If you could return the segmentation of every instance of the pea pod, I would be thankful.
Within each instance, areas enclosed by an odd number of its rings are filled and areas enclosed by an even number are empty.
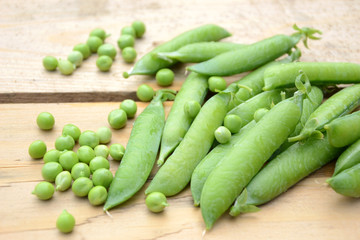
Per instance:
[[[139,60],[135,64],[133,68],[128,72],[124,72],[123,76],[127,78],[132,75],[146,75],[155,74],[159,70],[173,65],[176,61],[169,61],[158,58],[153,55],[159,52],[167,52],[174,51],[188,44],[198,42],[213,41],[217,41],[230,36],[230,33],[224,29],[216,25],[212,24],[207,24],[209,25],[204,25],[181,34],[180,35],[165,43],[160,45],[144,56]]]
[[[322,134],[318,131],[323,129],[324,125],[328,123],[337,117],[340,117],[350,112],[357,107],[360,103],[360,83],[352,86],[345,88],[333,95],[317,108],[309,117],[299,135],[289,138],[289,142],[292,142],[306,139],[307,138],[314,134],[315,135],[322,136]]]
[[[160,167],[168,156],[169,156],[178,145],[184,137],[193,119],[186,114],[184,110],[184,105],[189,101],[194,101],[198,102],[202,104],[207,93],[208,87],[207,81],[207,77],[196,73],[191,73],[187,78],[183,84],[180,90],[176,96],[170,112],[167,118],[164,129],[161,141],[159,158],[157,163]]]
[[[333,176],[335,176],[341,172],[347,169],[352,167],[357,164],[360,163],[360,139],[354,143],[345,150],[339,157],[336,162],[335,168]]]
[[[191,190],[195,206],[198,206],[200,203],[200,198],[203,186],[207,178],[214,168],[219,164],[221,160],[235,145],[244,135],[248,131],[255,126],[255,121],[252,121],[242,128],[238,133],[233,135],[228,143],[224,144],[219,144],[206,155],[196,167],[192,175],[191,180]]]
[[[331,146],[328,140],[326,138],[322,139],[310,139],[304,143],[297,142],[278,155],[263,168],[250,182],[231,208],[229,215],[236,216],[243,212],[247,212],[258,209],[255,206],[267,203],[284,192],[292,186],[308,175],[326,164],[335,158],[340,154],[341,150],[342,149]]]
[[[354,197],[360,197],[360,164],[358,164],[354,166],[341,172],[335,176],[327,180],[327,181],[334,191],[345,196]]]
[[[211,76],[228,76],[252,70],[269,62],[274,60],[279,57],[288,52],[302,39],[306,40],[307,38],[316,39],[313,35],[315,33],[320,33],[320,31],[308,28],[299,29],[298,27],[294,26],[297,32],[290,36],[284,35],[277,35],[233,51],[226,52],[215,57],[207,61],[188,67],[188,70]]]
[[[301,70],[306,73],[309,79],[311,84],[316,85],[321,85],[355,83],[360,83],[360,65],[355,63],[327,62],[297,62],[289,64],[276,66],[267,69],[264,74],[264,83],[265,81],[264,91],[272,90],[276,88],[293,87],[295,83],[295,79]]]
[[[154,165],[158,150],[161,136],[165,120],[165,114],[162,102],[168,99],[173,99],[174,92],[170,90],[159,90],[152,101],[136,119],[134,123],[126,149],[120,165],[110,186],[108,196],[103,210],[108,210],[122,203],[131,197],[143,186],[149,175]]]
[[[353,143],[360,138],[360,110],[353,113],[336,119],[325,125],[324,128],[326,130],[328,138],[331,144],[336,147],[343,147],[349,145]]]
[[[201,194],[200,203],[202,215],[207,229],[211,228],[215,222],[230,206],[243,189],[250,181],[277,148],[285,141],[289,134],[293,131],[301,116],[301,106],[303,95],[301,94],[293,98],[281,102],[276,105],[266,114],[260,120],[250,131],[246,133],[243,137],[226,155],[221,162],[211,173],[205,183]]]
[[[220,54],[228,51],[235,50],[241,48],[245,46],[244,44],[239,44],[228,42],[201,42],[197,43],[194,43],[186,45],[173,52],[158,52],[157,57],[170,61],[174,60],[186,63],[196,63],[205,61],[210,59]]]

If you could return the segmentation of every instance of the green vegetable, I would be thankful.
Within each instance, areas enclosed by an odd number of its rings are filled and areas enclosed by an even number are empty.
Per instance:
[[[82,132],[79,138],[79,142],[80,146],[88,146],[92,148],[94,148],[98,145],[100,141],[98,136],[95,132],[90,130],[85,130],[87,131]]]
[[[63,168],[64,170],[71,171],[72,167],[79,162],[78,157],[76,153],[72,151],[66,151],[62,153],[59,158],[59,162]]]
[[[208,79],[209,89],[210,91],[215,92],[222,91],[226,89],[226,84],[227,86],[225,79],[224,79],[221,77],[213,76]]]
[[[334,191],[345,196],[352,197],[356,197],[356,198],[360,197],[360,164],[358,164],[341,172],[335,176],[327,180],[327,183],[332,187]]]
[[[58,61],[55,57],[51,56],[48,56],[44,57],[42,62],[45,69],[49,71],[55,71],[58,65]]]
[[[97,156],[91,160],[89,165],[91,172],[92,173],[93,173],[97,170],[101,168],[110,169],[110,165],[109,161],[105,158],[101,156]]]
[[[112,137],[112,133],[110,129],[107,127],[102,127],[98,128],[98,129],[96,133],[99,138],[99,143],[106,144],[110,142]]]
[[[76,126],[72,124],[67,124],[63,127],[62,134],[63,136],[68,135],[69,135],[75,140],[73,141],[78,141],[79,137],[80,137],[81,133],[80,129]]]
[[[96,186],[92,188],[88,194],[88,199],[91,204],[95,206],[101,205],[101,204],[105,203],[105,202],[107,198],[107,190],[102,186]]]
[[[75,144],[75,142],[72,136],[68,135],[62,135],[57,138],[55,142],[55,148],[60,151],[68,150],[72,150],[74,148]]]
[[[140,100],[144,102],[148,102],[152,100],[155,93],[153,89],[148,85],[147,84],[143,84],[138,87],[136,94],[139,99]]]
[[[89,178],[90,176],[90,169],[88,165],[84,163],[77,163],[72,167],[71,171],[71,175],[74,180],[78,179],[80,177],[85,177]]]
[[[86,43],[89,47],[89,48],[92,53],[96,53],[99,47],[103,44],[103,40],[100,38],[96,36],[90,36],[87,41]]]
[[[34,159],[38,159],[42,158],[45,154],[47,149],[46,145],[43,141],[39,140],[35,140],[37,141],[32,142],[29,147],[28,152],[30,156]]]
[[[184,111],[186,115],[187,116],[192,119],[194,119],[200,111],[201,107],[200,103],[196,101],[191,100],[187,102],[186,102],[184,106]]]
[[[168,69],[169,68],[165,68],[160,70],[156,73],[156,78],[155,76],[158,85],[161,86],[168,86],[172,85],[172,84],[174,80],[174,76],[175,76],[172,70]]]
[[[122,158],[124,154],[125,150],[124,146],[120,144],[112,144],[109,149],[110,156],[114,159],[112,160],[120,161]]]
[[[40,129],[44,130],[48,130],[52,129],[55,123],[55,120],[52,114],[48,112],[43,112],[39,114],[36,121]]]
[[[357,164],[360,163],[360,139],[358,140],[347,148],[339,157],[336,162],[335,168],[333,176],[335,176],[341,172],[352,167]],[[352,127],[355,127],[351,125],[349,125]]]
[[[104,72],[109,71],[112,65],[113,61],[110,57],[106,55],[102,55],[101,57],[100,55],[96,61],[96,66],[97,66],[99,70]]]
[[[254,114],[254,119],[256,122],[260,121],[260,119],[270,110],[266,108],[260,108],[256,110]]]
[[[69,61],[74,65],[77,67],[78,67],[82,64],[83,60],[83,56],[81,52],[77,51],[71,51],[67,58],[68,62]]]
[[[87,145],[83,146],[82,146],[78,149],[77,154],[78,158],[80,162],[85,162],[83,163],[89,164],[92,159],[96,156],[95,153],[95,151],[89,146],[85,146]]]
[[[83,57],[84,61],[85,60],[91,55],[91,53],[90,49],[88,45],[84,43],[80,43],[80,44],[75,45],[73,49],[73,51],[78,51],[82,53]]]
[[[127,120],[127,116],[125,111],[121,109],[116,109],[112,111],[111,111],[108,116],[108,121],[110,126],[115,129],[120,129],[124,127],[125,127]]]
[[[44,154],[43,159],[44,163],[53,162],[59,162],[59,158],[61,154],[61,152],[55,149],[52,149],[45,153],[45,156]]]
[[[108,189],[113,179],[113,175],[111,171],[105,168],[99,168],[93,173],[92,180],[94,185],[97,186],[102,186]]]
[[[96,28],[94,29],[90,32],[89,36],[94,36],[98,37],[104,41],[109,35],[106,34],[105,30],[104,30],[100,28]]]
[[[145,25],[142,21],[137,20],[133,22],[131,26],[135,30],[135,34],[137,38],[141,38],[144,34],[146,30],[146,26]]]
[[[122,51],[122,56],[125,62],[130,63],[134,62],[137,56],[137,52],[136,51],[133,47],[125,47]]]
[[[121,35],[130,35],[135,38],[136,36],[136,34],[134,28],[131,26],[126,26],[122,28],[121,31]]]
[[[75,220],[73,216],[65,210],[63,210],[63,211],[57,219],[56,224],[56,226],[61,232],[66,233],[72,232],[73,229],[75,225]]]
[[[238,133],[242,126],[242,119],[238,116],[234,114],[228,114],[224,119],[224,126],[228,129],[229,129],[231,133]]]
[[[214,133],[216,139],[219,143],[223,144],[229,142],[231,137],[231,133],[230,130],[223,126],[221,126],[217,128]]]
[[[55,191],[54,187],[51,183],[47,182],[41,182],[36,185],[34,190],[33,190],[32,194],[36,195],[40,200],[46,200],[50,199],[53,195]]]
[[[79,197],[83,197],[87,196],[89,192],[93,187],[93,183],[89,178],[85,177],[79,177],[73,182],[72,186],[72,190],[75,195]]]
[[[107,158],[109,154],[109,148],[105,145],[99,145],[95,147],[94,150],[96,156],[101,156],[105,158]]]
[[[63,169],[61,165],[57,162],[49,162],[45,164],[44,164],[41,171],[42,172],[42,176],[44,179],[45,180],[49,182],[54,182],[57,175],[63,171]]]
[[[97,53],[100,56],[108,56],[113,60],[114,60],[117,53],[116,49],[112,44],[106,43],[102,45],[98,48]]]
[[[170,205],[167,203],[166,196],[160,192],[152,192],[146,197],[145,202],[147,207],[150,211],[155,213],[162,212],[165,208],[166,207]]]
[[[69,171],[63,171],[57,175],[55,179],[56,191],[65,191],[70,188],[72,181],[72,177]]]
[[[75,69],[75,67],[73,63],[68,60],[66,60],[60,59],[58,65],[59,71],[64,75],[71,75]]]
[[[125,111],[128,118],[133,118],[135,115],[137,111],[137,106],[135,101],[131,99],[125,99],[120,105],[120,109],[124,110]]]
[[[134,47],[135,44],[135,40],[133,36],[131,35],[121,35],[117,41],[117,43],[118,47],[122,50],[128,47]]]

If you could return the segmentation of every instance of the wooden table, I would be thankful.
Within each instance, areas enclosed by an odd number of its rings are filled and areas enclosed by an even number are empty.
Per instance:
[[[136,87],[143,82],[158,89],[153,77],[139,76],[124,79],[121,74],[132,66],[118,57],[109,73],[98,72],[95,65],[96,57],[92,56],[71,76],[63,76],[56,72],[48,72],[43,69],[41,61],[45,54],[65,58],[75,44],[86,41],[89,32],[96,27],[103,27],[113,35],[106,41],[115,44],[121,28],[136,19],[142,19],[148,27],[145,37],[136,41],[136,49],[140,57],[157,45],[184,31],[206,23],[217,23],[232,32],[233,36],[225,41],[249,43],[280,33],[290,34],[292,24],[315,27],[323,31],[322,40],[309,42],[310,50],[301,46],[304,61],[346,61],[360,63],[360,13],[360,1],[313,1],[309,0],[287,1],[283,0],[247,1],[226,0],[218,1],[147,1],[143,0],[129,1],[86,0],[70,1],[39,1],[1,0],[0,31],[0,147],[0,239],[102,239],[328,239],[360,239],[360,201],[343,197],[337,194],[326,185],[325,181],[332,173],[335,164],[329,164],[302,181],[278,198],[262,207],[262,211],[233,218],[226,214],[217,222],[213,229],[204,235],[204,225],[199,208],[194,208],[189,188],[169,199],[170,206],[161,214],[151,214],[144,204],[144,189],[140,190],[132,199],[110,212],[111,217],[103,213],[102,208],[90,206],[86,198],[76,198],[71,191],[56,193],[51,201],[41,201],[30,194],[36,183],[42,180],[40,171],[43,163],[28,156],[27,149],[32,140],[43,139],[51,150],[54,146],[54,141],[61,133],[62,126],[70,122],[85,130],[94,130],[102,126],[108,126],[107,115],[111,110],[117,108],[120,101],[126,98],[135,98]],[[77,224],[72,234],[66,235],[60,233],[55,227],[55,220],[64,207],[75,216]],[[56,127],[47,133],[38,129],[35,122],[37,114],[43,111],[51,111],[56,119]],[[132,119],[123,130],[113,131],[112,143],[126,144],[131,130]],[[185,78],[183,64],[175,67],[176,81],[171,88],[178,90]],[[115,172],[119,163],[111,161],[111,170]],[[138,103],[139,113],[147,104]],[[165,103],[166,111],[170,109],[172,103]],[[229,83],[240,76],[228,78]],[[156,173],[156,166],[151,177]]]

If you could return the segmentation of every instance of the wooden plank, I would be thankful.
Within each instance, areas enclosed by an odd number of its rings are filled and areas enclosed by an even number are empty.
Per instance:
[[[170,2],[164,1],[128,0],[119,2],[115,1],[75,1],[75,2],[52,0],[46,2],[13,0],[14,1],[2,1],[2,13],[0,17],[0,103],[15,102],[19,103],[32,102],[67,102],[120,101],[126,98],[135,98],[134,92],[141,83],[147,83],[155,88],[159,88],[152,77],[134,76],[126,80],[121,75],[133,65],[124,63],[122,59],[118,57],[109,73],[100,73],[95,66],[96,57],[92,56],[71,76],[63,76],[58,73],[46,72],[41,65],[42,58],[47,55],[65,58],[75,44],[85,42],[90,31],[96,27],[104,27],[111,35],[106,42],[115,44],[121,28],[129,24],[135,19],[142,19],[148,25],[145,37],[136,41],[136,49],[140,57],[158,45],[185,31],[206,23],[217,23],[232,32],[233,36],[225,41],[251,43],[281,33],[289,34],[294,31],[290,28],[295,22],[300,26],[313,26],[323,31],[322,41],[311,41],[309,50],[301,46],[304,61],[347,61],[360,63],[360,47],[358,43],[359,23],[360,2],[355,0],[346,1],[332,0],[327,2],[306,0],[288,1],[284,0],[246,1],[225,0],[221,1],[200,0],[191,2],[183,1]],[[172,88],[178,90],[184,80],[184,65],[180,65],[175,68],[176,80]]]
[[[32,160],[27,153],[28,144],[37,139],[43,139],[51,149],[54,141],[61,133],[62,126],[70,122],[77,125],[83,130],[95,130],[99,127],[108,125],[106,120],[108,112],[118,107],[118,103],[76,103],[54,104],[0,104],[1,115],[0,122],[0,145],[2,149],[0,153],[0,239],[40,239],[44,237],[51,239],[112,239],[116,238],[131,239],[275,239],[358,239],[360,235],[360,222],[357,211],[360,207],[360,202],[356,199],[346,198],[337,194],[325,184],[325,180],[332,175],[334,166],[333,162],[319,170],[273,201],[263,206],[262,211],[233,218],[226,214],[218,220],[213,229],[202,236],[205,227],[199,208],[194,207],[189,187],[179,194],[168,199],[170,205],[163,213],[155,214],[148,211],[144,203],[144,191],[149,182],[130,200],[110,212],[111,218],[103,212],[101,207],[92,207],[85,198],[75,197],[71,190],[61,193],[57,192],[50,201],[41,201],[29,193],[41,179],[40,170],[43,164],[41,160]],[[68,235],[62,234],[55,228],[56,217],[65,209],[73,214],[76,220],[76,226],[73,233]],[[43,131],[37,128],[35,121],[37,114],[42,111],[51,111],[56,119],[55,129],[49,131]],[[131,120],[124,129],[113,131],[112,143],[121,143],[126,145],[130,133],[133,120]],[[115,172],[119,163],[111,160],[111,172]],[[138,103],[140,113],[147,103]],[[172,103],[166,102],[165,106],[168,113]],[[157,171],[155,166],[152,176]]]

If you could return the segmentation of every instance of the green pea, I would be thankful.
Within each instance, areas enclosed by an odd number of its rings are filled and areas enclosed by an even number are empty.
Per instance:
[[[53,195],[55,191],[54,187],[51,183],[47,182],[41,182],[36,185],[34,190],[33,190],[32,194],[36,195],[39,199],[43,200],[47,200],[51,198]]]
[[[214,92],[221,91],[225,90],[226,86],[226,80],[221,77],[213,76],[208,79],[208,82],[210,91]]]
[[[90,147],[85,145],[86,146],[82,146],[78,149],[77,154],[79,161],[84,163],[89,164],[92,159],[96,156],[94,151],[93,148]]]
[[[56,191],[65,191],[70,188],[72,181],[72,177],[69,171],[63,171],[57,175],[55,179]]]
[[[113,175],[111,171],[105,168],[99,168],[101,169],[97,169],[93,174],[92,179],[94,185],[97,186],[102,186],[108,189],[113,179]]]
[[[187,116],[193,119],[196,117],[199,112],[201,108],[200,103],[192,100],[193,101],[189,101],[184,104],[184,110]]]
[[[168,205],[166,198],[164,194],[160,192],[152,192],[147,196],[145,201],[146,205],[150,211],[155,213],[162,212]]]
[[[75,140],[73,141],[78,141],[79,138],[81,133],[80,129],[76,126],[72,124],[67,124],[63,127],[62,134],[64,136],[68,135],[70,136]]]
[[[72,232],[73,229],[75,225],[75,220],[73,216],[65,210],[63,210],[63,211],[57,219],[56,223],[56,227],[63,233],[67,233]]]
[[[145,24],[141,21],[137,21],[139,20],[132,22],[132,27],[135,31],[135,33],[137,38],[141,38],[144,34],[146,30],[146,28]]]
[[[89,36],[94,36],[98,37],[104,41],[109,35],[106,34],[105,30],[104,30],[100,28],[96,28],[94,29],[90,32]]]
[[[114,160],[119,161],[121,160],[124,154],[125,150],[124,146],[120,144],[112,144],[110,147],[109,151],[110,155]]]
[[[72,186],[72,190],[76,196],[80,197],[84,197],[88,195],[89,192],[93,186],[93,183],[89,178],[85,177],[79,177],[73,182]]]
[[[117,43],[118,47],[122,50],[126,48],[127,47],[133,47],[135,44],[135,40],[133,36],[129,35],[121,35],[117,41]]]
[[[105,158],[107,158],[109,155],[109,148],[105,145],[99,145],[95,147],[94,150],[96,156],[101,156]]]
[[[80,177],[85,177],[89,178],[90,176],[90,169],[88,165],[84,163],[80,162],[82,163],[77,163],[72,167],[71,171],[71,175],[74,180],[75,180]]]
[[[79,142],[80,146],[88,146],[92,148],[95,148],[98,144],[99,146],[99,141],[100,141],[98,136],[95,132],[90,130],[85,130],[87,131],[82,132],[79,138]]]
[[[100,56],[106,55],[108,56],[113,60],[114,60],[117,53],[116,49],[115,48],[112,44],[107,43],[102,45],[98,48],[97,53]]]
[[[230,140],[231,136],[231,134],[230,130],[223,126],[221,126],[216,129],[214,135],[215,133],[215,137],[218,142],[222,144],[226,143]]]
[[[122,50],[122,56],[125,62],[130,63],[134,62],[137,56],[137,54],[136,50],[132,47],[127,47]]]
[[[161,86],[169,86],[173,83],[174,79],[174,75],[173,71],[167,68],[163,68],[165,69],[162,69],[157,72],[155,77],[156,77],[157,84]]]
[[[96,170],[101,168],[110,169],[110,165],[109,161],[105,158],[101,156],[97,156],[91,160],[89,165],[90,167],[91,173],[94,173]]]
[[[112,134],[111,130],[107,127],[101,127],[97,130],[96,134],[98,135],[99,139],[99,143],[106,144],[110,142],[112,137]]]
[[[55,71],[58,65],[58,61],[55,57],[51,56],[48,56],[44,57],[42,62],[45,69],[49,71]]]
[[[115,129],[119,129],[123,128],[126,124],[127,118],[126,112],[124,110],[120,109],[116,109],[112,111],[111,111],[108,116],[108,121],[111,127]]]
[[[124,110],[125,111],[128,118],[133,118],[135,115],[137,111],[137,106],[135,101],[131,99],[125,99],[120,105],[120,109]]]
[[[112,57],[110,57],[106,55],[103,55],[99,57],[96,62],[96,66],[97,66],[99,70],[104,72],[109,71],[111,67],[113,62],[111,58]]]
[[[88,45],[90,50],[92,53],[96,53],[99,47],[103,44],[103,40],[100,38],[96,36],[90,36],[88,39],[86,44]]]
[[[131,26],[126,26],[124,27],[123,27],[121,31],[121,35],[130,35],[134,37],[135,39],[136,35],[134,28]]]
[[[73,51],[78,51],[82,53],[83,57],[84,60],[88,58],[91,54],[91,53],[90,49],[88,45],[84,43],[80,43],[80,44],[75,45],[73,49]]]
[[[155,93],[153,89],[149,85],[145,84],[143,84],[138,87],[136,94],[139,99],[144,102],[148,102],[152,100]]]
[[[83,61],[83,56],[81,52],[77,51],[72,51],[68,56],[68,61],[69,61],[77,67],[81,66],[81,65]]]
[[[60,155],[59,161],[64,170],[71,171],[72,167],[77,163],[79,162],[78,157],[76,153],[72,151],[66,151]]]
[[[46,152],[47,148],[45,143],[44,142],[40,140],[35,140],[37,141],[32,142],[29,147],[28,152],[30,156],[34,159],[39,159],[43,157]]]
[[[45,180],[49,182],[54,182],[57,175],[63,171],[63,169],[61,165],[57,162],[51,162],[44,164],[41,171],[42,172],[42,176],[44,179]]]
[[[36,121],[40,129],[44,130],[48,130],[52,129],[55,123],[55,120],[52,114],[48,112],[43,112],[39,114]]]
[[[75,146],[75,142],[71,135],[62,135],[57,138],[55,142],[55,148],[60,151],[68,150],[72,150],[74,147]]]
[[[64,75],[71,75],[75,69],[74,64],[68,60],[64,60],[60,59],[59,62],[58,67],[60,72]]]
[[[229,129],[231,133],[238,133],[240,130],[242,126],[242,119],[238,116],[234,114],[228,114],[224,119],[224,126],[228,129]]]
[[[88,195],[88,199],[91,204],[95,206],[103,204],[106,201],[107,197],[107,190],[102,186],[94,186],[90,191]]]
[[[43,159],[44,163],[53,162],[59,162],[59,158],[61,154],[61,152],[60,151],[56,149],[52,149],[52,150],[47,151],[44,156]]]
[[[259,109],[255,111],[254,115],[254,119],[256,122],[260,121],[260,120],[269,110],[265,108],[259,108]]]

